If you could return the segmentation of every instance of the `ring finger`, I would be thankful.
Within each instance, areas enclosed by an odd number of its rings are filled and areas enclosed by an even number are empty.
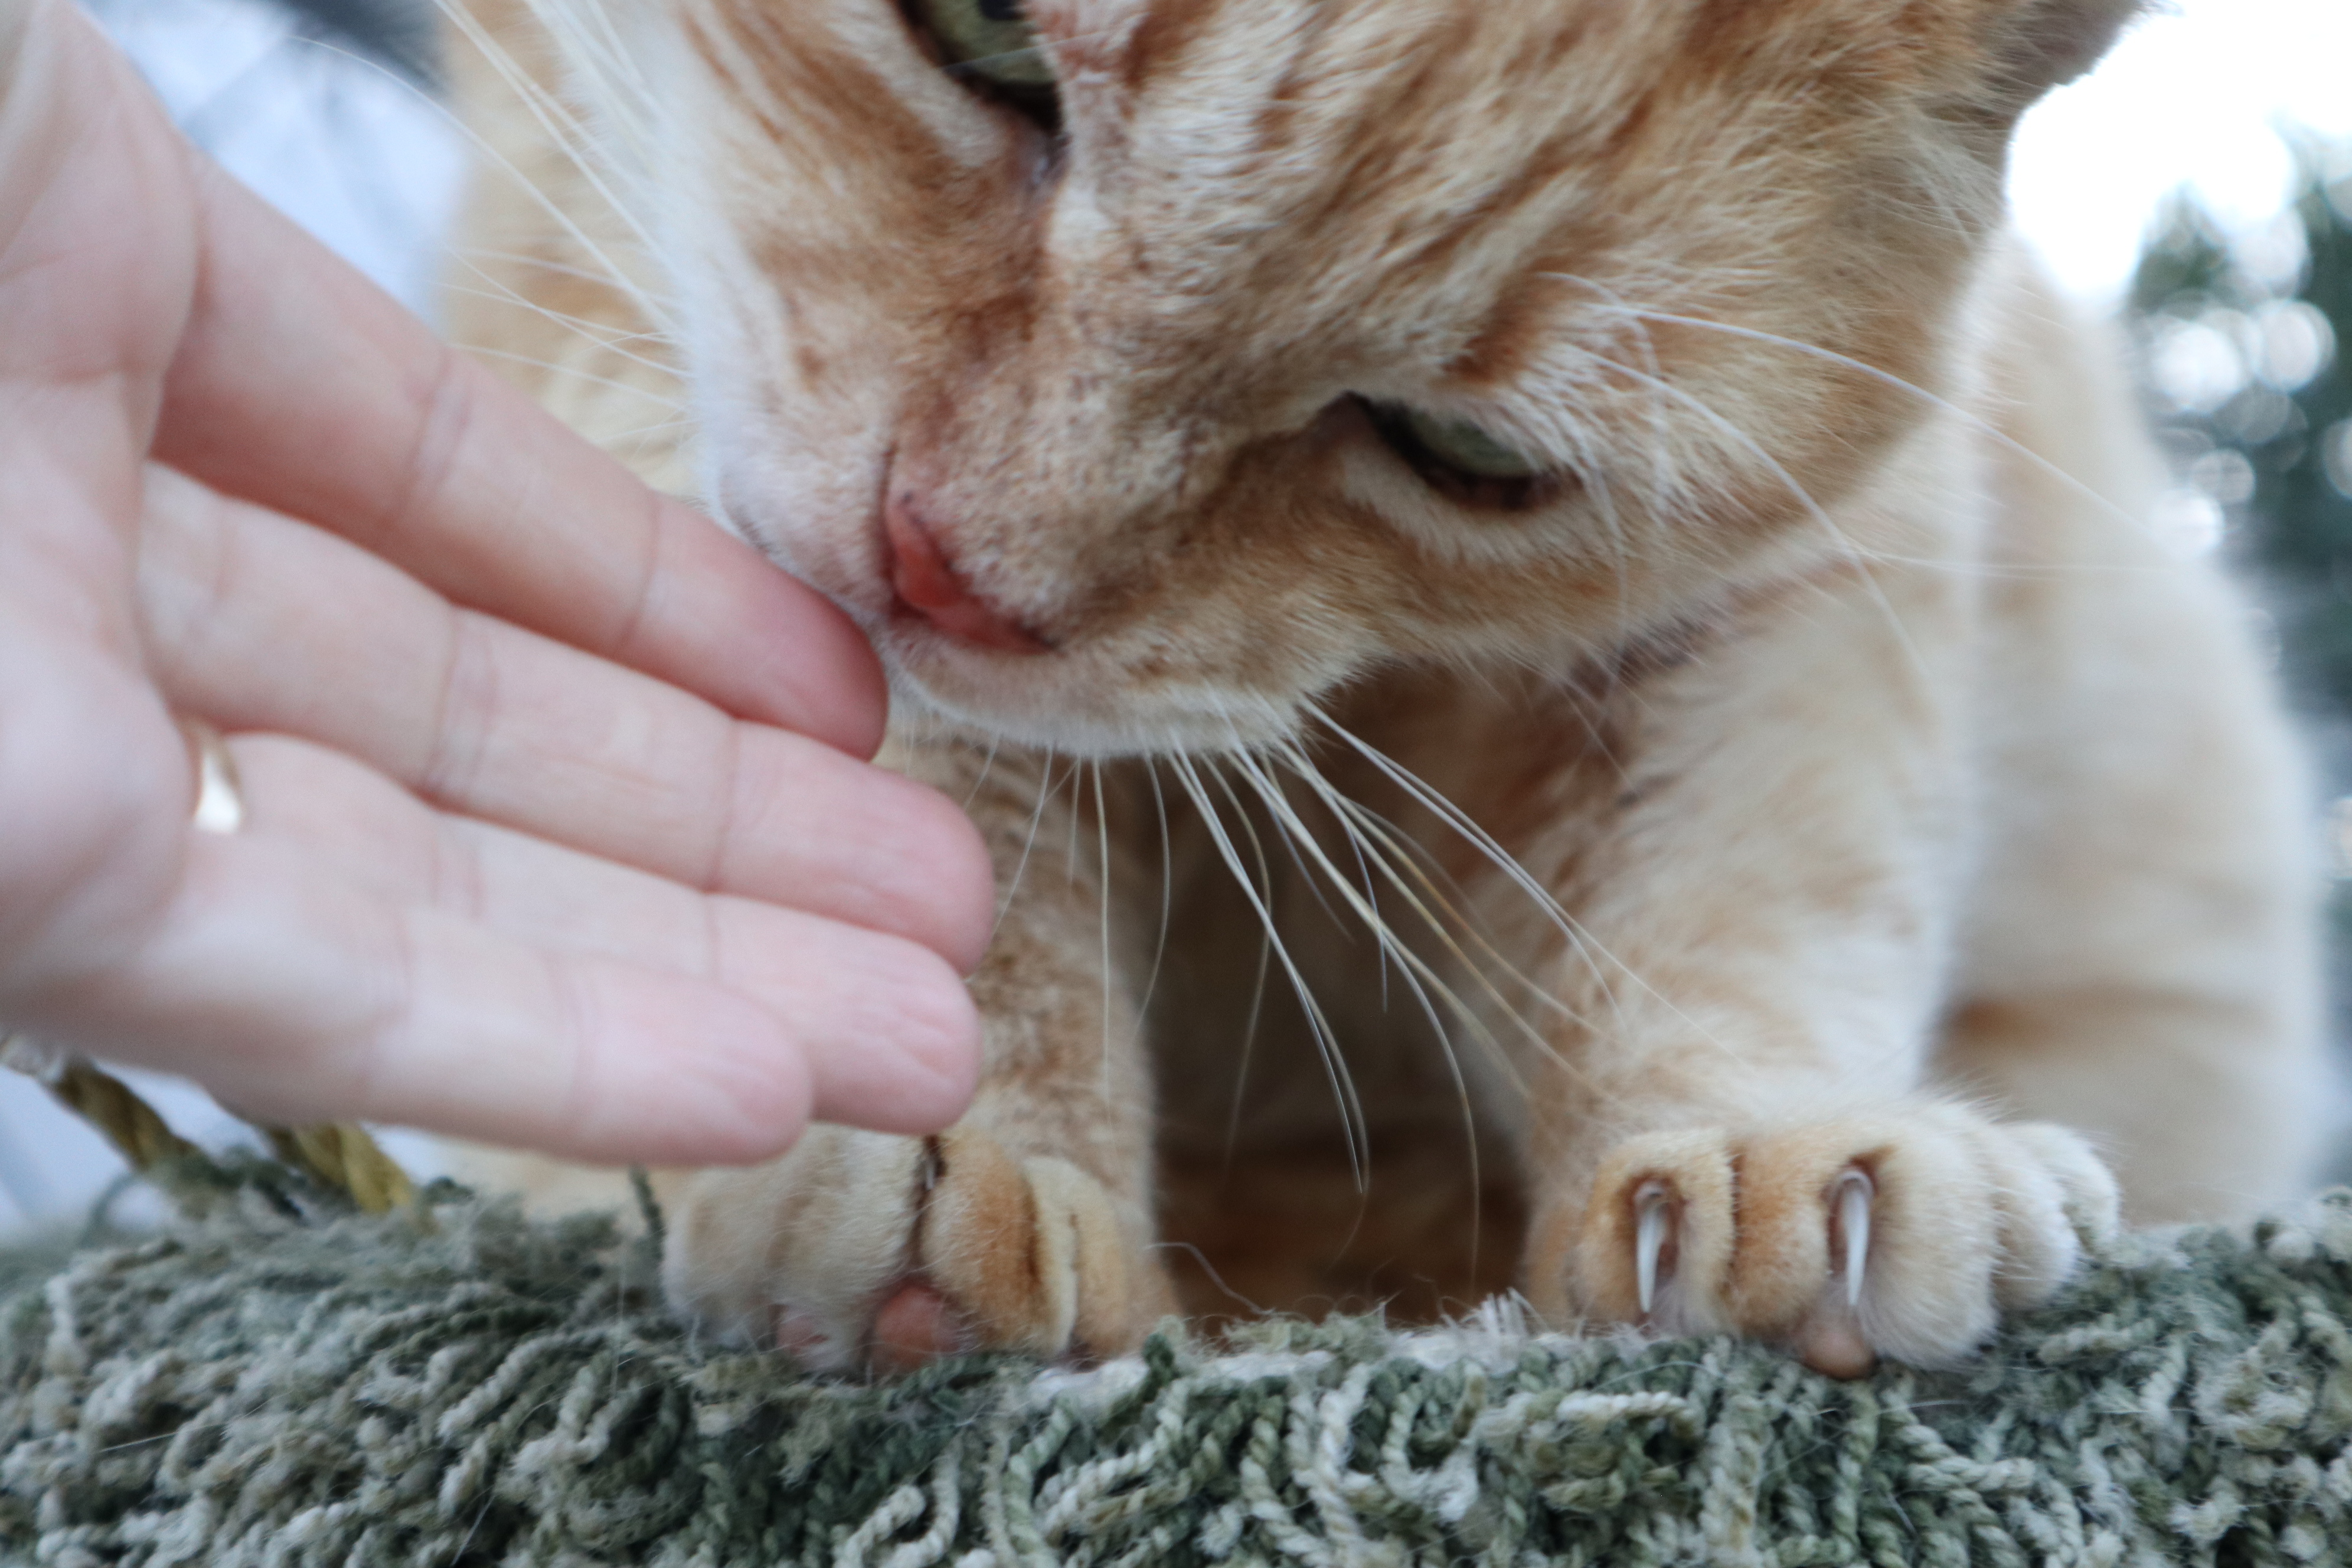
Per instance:
[[[961,982],[939,957],[903,939],[743,898],[710,894],[487,823],[437,812],[352,759],[294,738],[252,734],[230,740],[244,807],[240,837],[286,854],[392,903],[428,909],[530,948],[613,961],[722,985],[784,1019],[809,1061],[816,1117],[890,1131],[932,1131],[960,1112],[971,1091],[975,1024]]]

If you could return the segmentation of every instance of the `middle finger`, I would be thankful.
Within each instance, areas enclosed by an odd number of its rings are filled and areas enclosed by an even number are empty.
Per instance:
[[[351,759],[297,739],[242,734],[231,742],[247,816],[239,834],[258,846],[286,846],[305,864],[397,904],[427,906],[532,949],[553,950],[716,982],[801,1026],[820,1118],[882,1131],[927,1132],[952,1119],[971,1095],[970,1003],[935,955],[887,936],[746,899],[710,895],[486,823],[442,815]]]
[[[350,753],[437,805],[700,889],[774,902],[919,942],[965,971],[977,964],[992,910],[986,854],[961,812],[930,789],[789,731],[745,721],[651,678],[457,605],[338,537],[216,493],[164,468],[151,465],[141,530],[140,602],[157,674],[172,700],[227,728],[283,731]]]

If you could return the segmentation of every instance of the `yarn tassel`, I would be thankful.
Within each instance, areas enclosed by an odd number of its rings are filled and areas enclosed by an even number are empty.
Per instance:
[[[86,1059],[60,1052],[18,1035],[0,1038],[0,1062],[39,1080],[59,1102],[103,1136],[133,1170],[144,1173],[203,1151],[173,1131],[161,1115],[124,1082]],[[260,1127],[280,1160],[328,1189],[346,1194],[362,1213],[376,1214],[413,1206],[416,1192],[410,1178],[363,1127],[354,1123],[331,1123],[300,1128]]]

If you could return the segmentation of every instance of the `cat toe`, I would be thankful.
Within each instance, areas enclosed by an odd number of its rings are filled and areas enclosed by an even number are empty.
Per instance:
[[[1167,1297],[1105,1187],[1066,1160],[1015,1156],[990,1133],[962,1127],[926,1141],[817,1128],[786,1158],[759,1170],[700,1173],[677,1199],[664,1266],[672,1304],[690,1321],[727,1341],[775,1347],[814,1372],[897,1373],[943,1357],[992,1350],[1076,1361],[1131,1349]]]
[[[951,1131],[938,1142],[935,1180],[919,1234],[922,1268],[972,1324],[977,1345],[1052,1357],[1091,1359],[1133,1348],[1146,1325],[1147,1279],[1139,1251],[1101,1184],[1067,1161],[1046,1156],[1018,1160],[988,1135]]]
[[[1643,1136],[1620,1146],[1604,1160],[1580,1215],[1560,1212],[1549,1247],[1539,1241],[1531,1258],[1531,1297],[1553,1319],[1582,1314],[1603,1321],[1648,1325],[1666,1333],[1705,1333],[1730,1327],[1720,1312],[1735,1234],[1735,1177],[1731,1141],[1718,1130],[1700,1130]],[[1573,1283],[1578,1300],[1572,1305],[1560,1292]],[[1546,1254],[1563,1250],[1570,1257],[1548,1259]]]
[[[2115,1184],[2081,1139],[2054,1126],[2002,1127],[1960,1107],[1930,1105],[1760,1131],[1705,1129],[1647,1135],[1624,1142],[1602,1161],[1582,1204],[1555,1204],[1538,1221],[1528,1260],[1530,1297],[1551,1316],[1640,1325],[1665,1334],[1730,1332],[1783,1345],[1817,1370],[1843,1378],[1866,1374],[1882,1355],[1919,1365],[1946,1364],[1968,1356],[1991,1334],[2001,1311],[2042,1303],[2076,1271],[2085,1240],[2100,1240],[2115,1225]]]

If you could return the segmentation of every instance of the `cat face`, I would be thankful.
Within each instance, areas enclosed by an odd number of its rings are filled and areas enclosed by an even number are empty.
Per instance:
[[[1319,693],[1387,659],[1573,659],[1843,545],[1822,510],[1862,486],[1930,406],[1847,360],[1935,391],[1971,266],[1998,219],[1999,162],[2013,116],[2048,83],[2088,63],[2130,9],[2128,0],[627,0],[623,30],[574,28],[574,47],[615,121],[660,121],[640,203],[674,275],[716,497],[734,523],[848,608],[875,637],[907,698],[976,730],[1088,754],[1255,743],[1290,731]]]

